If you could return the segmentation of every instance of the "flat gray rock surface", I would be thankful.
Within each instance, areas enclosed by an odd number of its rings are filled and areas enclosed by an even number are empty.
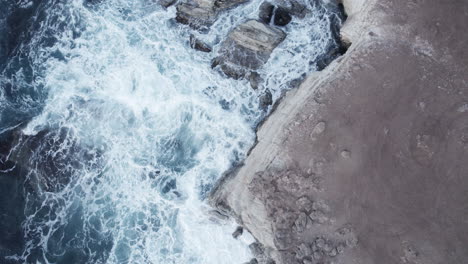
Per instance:
[[[276,110],[258,131],[258,143],[237,173],[227,178],[211,197],[213,203],[231,211],[238,219],[265,247],[267,252],[280,263],[352,263],[369,264],[404,263],[417,264],[468,263],[468,62],[466,25],[468,25],[468,1],[458,0],[399,0],[377,1],[344,0],[350,16],[345,27],[352,43],[350,50],[322,72],[311,75],[299,89],[289,93]]]

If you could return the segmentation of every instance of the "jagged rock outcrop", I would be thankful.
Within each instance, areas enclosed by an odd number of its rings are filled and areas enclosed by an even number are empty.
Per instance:
[[[286,33],[280,29],[266,24],[256,20],[250,20],[238,26],[228,35],[227,39],[223,42],[219,52],[219,56],[213,60],[213,67],[219,66],[222,71],[228,76],[237,79],[243,77],[247,74],[258,69],[267,62],[272,52],[286,37]]]

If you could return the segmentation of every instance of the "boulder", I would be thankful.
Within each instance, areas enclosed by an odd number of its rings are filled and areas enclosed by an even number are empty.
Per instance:
[[[285,39],[286,33],[279,29],[256,20],[249,20],[232,30],[225,41],[222,43],[218,57],[213,60],[212,67],[220,66],[221,70],[229,77],[237,79],[246,76],[246,74],[256,70],[265,64],[268,60],[272,51]]]
[[[240,226],[238,226],[235,231],[234,231],[232,235],[234,239],[235,238],[236,239],[243,234],[243,228]]]
[[[274,20],[274,24],[278,26],[284,26],[288,24],[291,20],[292,18],[287,9],[282,7],[278,7],[275,11]]]
[[[238,5],[249,0],[233,0],[229,1],[225,0],[190,0],[190,1],[178,4],[176,8],[176,21],[182,24],[186,24],[195,29],[201,30],[205,29],[209,27],[215,22],[217,17],[220,12],[224,10]]]
[[[195,29],[199,29],[206,28],[210,26],[215,22],[217,14],[212,3],[210,5],[210,1],[201,0],[197,0],[189,3],[181,3],[177,5],[176,10],[177,8],[176,17],[176,21],[182,24],[186,24]]]

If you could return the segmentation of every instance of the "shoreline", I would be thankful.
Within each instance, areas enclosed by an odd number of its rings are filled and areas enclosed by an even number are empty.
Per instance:
[[[463,249],[466,239],[454,237],[457,232],[468,233],[468,226],[460,220],[468,215],[465,211],[457,211],[462,201],[455,200],[447,193],[438,194],[438,200],[455,205],[442,207],[432,216],[441,227],[422,225],[411,231],[403,231],[421,221],[418,214],[431,209],[429,193],[439,189],[440,174],[461,184],[450,185],[450,191],[459,197],[468,183],[462,176],[464,169],[449,177],[453,166],[466,168],[463,157],[465,143],[449,138],[462,122],[458,113],[447,113],[446,118],[455,119],[452,124],[441,124],[430,115],[444,115],[449,108],[460,105],[466,100],[468,87],[459,86],[456,94],[450,94],[444,100],[430,99],[429,94],[439,93],[437,86],[425,88],[433,84],[446,82],[446,75],[450,75],[455,83],[466,83],[467,79],[463,74],[465,52],[460,58],[453,57],[443,48],[448,44],[454,53],[461,51],[461,46],[432,35],[433,28],[428,18],[438,18],[434,24],[455,33],[467,19],[461,11],[464,6],[455,2],[449,5],[430,3],[422,7],[414,3],[405,4],[394,1],[384,4],[363,0],[344,0],[344,5],[348,18],[341,30],[342,40],[352,44],[346,53],[335,60],[322,71],[310,74],[299,87],[286,93],[275,111],[271,113],[257,130],[257,140],[243,164],[226,173],[211,193],[209,203],[215,208],[231,215],[265,247],[265,254],[257,257],[260,262],[271,257],[278,263],[315,263],[314,261],[334,261],[339,264],[345,259],[353,263],[393,263],[398,260],[404,263],[437,263],[441,259],[450,259],[454,263],[468,257],[468,251]],[[443,249],[447,240],[456,244],[452,253]],[[438,236],[442,242],[424,242],[431,236]],[[424,195],[418,194],[416,181],[424,186]],[[429,166],[433,163],[440,164],[438,175]],[[454,158],[452,166],[445,165],[449,156]],[[442,226],[453,228],[452,232],[444,233]],[[426,108],[426,112],[418,112],[413,106]],[[317,245],[316,240],[330,248],[324,249]],[[449,70],[439,73],[437,69],[441,67]],[[381,225],[388,226],[376,234]],[[442,150],[441,145],[453,147]],[[405,197],[407,201],[400,201],[399,196]],[[433,129],[441,131],[433,136]],[[449,11],[456,15],[447,17]],[[382,175],[378,180],[372,175]],[[380,87],[377,93],[373,87]]]

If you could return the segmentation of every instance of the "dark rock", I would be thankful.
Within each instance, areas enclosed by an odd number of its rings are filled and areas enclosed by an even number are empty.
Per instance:
[[[192,34],[190,36],[190,47],[196,50],[204,52],[211,52],[212,50],[212,49],[209,45],[198,39]]]
[[[304,18],[308,11],[305,4],[301,3],[298,1],[294,0],[290,0],[290,4],[289,13],[300,18]]]
[[[177,5],[176,21],[182,24],[186,24],[195,29],[200,30],[205,30],[209,28],[216,20],[218,14],[224,10],[246,2],[246,0],[233,0],[229,1],[223,0],[191,0],[185,3],[181,3]]]
[[[158,0],[158,3],[162,6],[166,8],[167,8],[173,5],[178,1],[176,0]]]
[[[223,10],[228,9],[246,2],[249,0],[215,0],[214,2],[214,6],[219,10]]]
[[[274,24],[278,26],[284,26],[288,24],[291,20],[292,18],[287,9],[286,9],[282,7],[279,7],[275,10],[274,15]]]
[[[252,259],[248,262],[244,263],[247,264],[258,264],[258,260],[254,258]]]
[[[217,14],[213,8],[208,6],[198,6],[193,3],[182,3],[177,5],[176,21],[182,24],[186,24],[195,29],[202,29],[207,28],[213,24],[216,20]]]
[[[264,94],[260,96],[259,103],[259,105],[262,110],[266,110],[268,107],[268,106],[272,105],[273,101],[272,99],[272,95],[268,88],[265,92]]]
[[[259,74],[256,72],[251,72],[248,77],[248,79],[252,88],[255,90],[257,90],[258,89],[261,82],[263,81]]]
[[[246,74],[259,68],[267,62],[272,51],[277,46],[285,39],[286,35],[283,31],[255,20],[250,20],[238,26],[232,31],[231,31],[226,40],[222,43],[219,56],[214,59],[212,66],[220,66],[221,70],[229,77],[237,79],[246,76]]]
[[[259,8],[259,19],[263,22],[267,24],[269,24],[273,16],[274,7],[275,6],[270,3],[265,1],[265,2],[262,3]]]
[[[257,242],[255,242],[251,244],[250,243],[249,248],[254,257],[258,257],[263,255],[265,250],[262,244]]]
[[[238,226],[235,231],[234,231],[232,235],[234,239],[235,238],[236,239],[243,234],[243,228],[240,226]]]

